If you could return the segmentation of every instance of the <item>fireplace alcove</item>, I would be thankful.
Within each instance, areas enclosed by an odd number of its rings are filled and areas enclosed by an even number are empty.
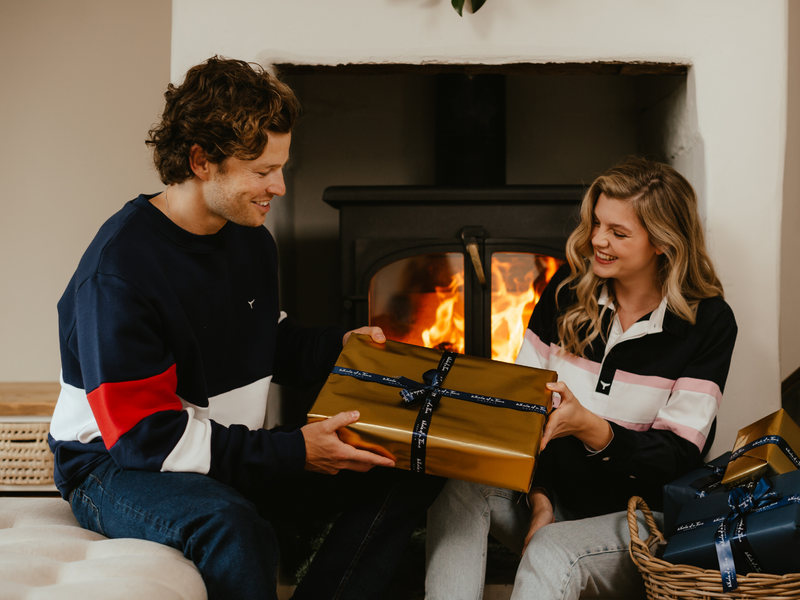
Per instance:
[[[279,69],[301,98],[305,114],[293,132],[292,156],[286,172],[288,197],[273,204],[269,225],[279,246],[282,308],[307,325],[337,323],[349,329],[369,322],[369,286],[374,275],[398,261],[434,252],[458,254],[465,265],[465,307],[485,332],[487,303],[464,242],[473,234],[485,271],[495,251],[519,251],[563,258],[563,244],[575,221],[575,208],[583,189],[593,178],[625,156],[635,154],[668,161],[672,158],[665,151],[676,120],[692,115],[686,65],[595,63],[560,65],[343,65],[332,67],[280,65]],[[504,180],[498,186],[437,186],[435,75],[454,72],[504,74],[506,82],[505,149]],[[293,424],[302,420],[320,388],[301,393],[273,385],[269,409],[271,423]],[[394,598],[421,598],[425,549],[417,544],[400,566]],[[517,558],[497,550],[488,553],[487,584],[512,582]],[[464,351],[485,356],[491,351],[487,338],[473,333]],[[491,210],[504,204],[516,205],[522,217]],[[544,207],[548,217],[535,216]],[[477,302],[470,291],[484,297]]]
[[[332,66],[278,65],[278,70],[297,93],[303,105],[303,116],[294,131],[290,162],[285,170],[288,196],[275,202],[267,224],[278,242],[282,308],[306,325],[338,324],[349,328],[368,324],[363,280],[359,289],[345,289],[346,269],[340,235],[340,210],[322,199],[328,188],[432,188],[437,185],[436,126],[436,77],[442,73],[501,74],[505,76],[505,180],[499,188],[570,186],[573,202],[576,191],[623,157],[634,154],[670,161],[664,150],[676,119],[691,115],[692,100],[687,84],[688,66],[670,63],[654,64],[588,63],[582,64],[464,65],[346,65]],[[273,422],[296,422],[316,396],[316,389],[300,395],[276,388],[276,395],[289,400],[270,407]],[[446,234],[452,246],[467,257],[460,232],[461,227],[481,227],[484,217],[470,219]],[[530,239],[528,233],[499,234],[485,226],[486,239]],[[569,228],[560,227],[546,247],[561,247]],[[487,343],[474,337],[468,352],[485,356]],[[388,238],[390,234],[375,231],[360,238]],[[422,220],[413,224],[414,231],[424,227]],[[469,262],[464,272],[473,276]],[[558,249],[546,254],[559,256]]]

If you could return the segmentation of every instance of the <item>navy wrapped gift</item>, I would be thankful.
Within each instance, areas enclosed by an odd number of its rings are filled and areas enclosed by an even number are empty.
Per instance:
[[[664,486],[663,491],[664,532],[667,537],[672,535],[678,522],[678,516],[682,508],[686,503],[713,493],[719,493],[727,491],[721,482],[730,457],[731,451],[726,453]]]
[[[674,564],[684,564],[720,571],[725,593],[736,589],[736,573],[743,574],[761,572],[779,575],[800,572],[800,536],[797,528],[800,523],[800,471],[794,471],[732,489],[726,494],[716,493],[685,504],[679,515],[676,533],[669,540],[662,559]]]

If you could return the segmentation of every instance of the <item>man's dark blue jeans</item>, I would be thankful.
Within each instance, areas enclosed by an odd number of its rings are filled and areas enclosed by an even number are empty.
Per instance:
[[[158,542],[178,549],[197,566],[205,582],[209,599],[275,599],[279,550],[276,529],[291,530],[292,524],[310,518],[339,516],[296,591],[295,599],[381,599],[410,537],[446,480],[395,469],[375,468],[365,474],[343,471],[334,476],[305,472],[275,479],[245,495],[205,475],[190,473],[162,473],[119,469],[110,457],[96,467],[69,497],[72,509],[81,526],[111,538],[131,537]]]

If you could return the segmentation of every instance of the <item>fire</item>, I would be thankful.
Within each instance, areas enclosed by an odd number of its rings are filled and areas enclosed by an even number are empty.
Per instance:
[[[539,300],[542,291],[562,262],[552,257],[522,253],[495,253],[492,258],[491,328],[492,350],[492,359],[508,362],[514,362],[521,346],[527,326],[535,305]]]
[[[465,343],[464,294],[463,289],[464,283],[463,272],[457,272],[453,276],[449,286],[445,287],[436,287],[436,295],[439,301],[435,316],[435,320],[432,326],[421,333],[424,347],[446,349],[460,353],[464,353]]]
[[[400,260],[385,267],[374,276],[370,286],[370,324],[382,327],[388,339],[421,346],[464,353],[465,344],[464,256],[460,253],[435,253]]]
[[[463,255],[458,252],[426,255],[396,261],[375,275],[370,286],[370,324],[382,327],[388,339],[426,347],[465,353],[465,267]],[[526,328],[534,307],[545,287],[563,261],[548,256],[529,253],[494,252],[491,262],[491,359],[514,362],[521,346]]]

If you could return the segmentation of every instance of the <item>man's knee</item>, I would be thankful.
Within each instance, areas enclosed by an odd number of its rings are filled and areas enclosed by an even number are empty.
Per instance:
[[[199,527],[209,528],[218,531],[228,531],[238,536],[245,535],[257,531],[262,532],[267,531],[272,532],[272,527],[269,522],[262,518],[254,504],[241,496],[232,494],[229,498],[217,498],[212,502],[206,502],[198,510],[195,521]]]
[[[207,557],[226,556],[230,560],[236,561],[236,557],[245,561],[256,560],[266,568],[276,571],[280,554],[277,537],[271,523],[259,515],[255,506],[245,499],[234,494],[230,498],[216,499],[214,505],[205,502],[202,509],[191,521],[191,527],[182,532],[185,546],[185,554],[198,565]]]

